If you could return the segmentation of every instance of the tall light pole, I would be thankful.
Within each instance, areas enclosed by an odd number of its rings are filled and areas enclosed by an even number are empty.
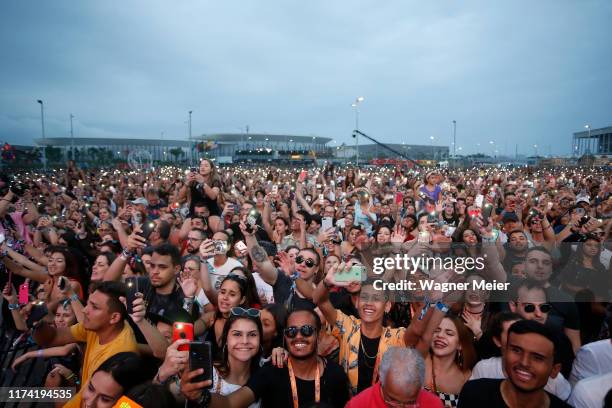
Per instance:
[[[456,157],[456,120],[454,120],[452,121],[453,125],[453,167],[455,167]]]
[[[588,133],[588,138],[587,145],[589,148],[587,153],[590,153],[591,137],[591,128],[590,124],[586,124],[585,127],[587,129]]]
[[[189,142],[191,145],[192,133],[192,110],[191,110],[189,111],[188,112],[189,116],[188,127],[188,134]],[[190,149],[189,158],[190,156],[190,166],[194,165],[193,164],[193,149]]]
[[[73,120],[74,116],[71,112],[70,117],[70,126],[71,144],[71,156],[72,160],[75,160],[74,149],[74,141],[73,124]]]
[[[435,160],[435,153],[434,142],[435,138],[434,136],[430,136],[431,145],[432,151],[432,160]]]
[[[43,101],[39,99],[39,100],[36,101],[40,104],[41,108],[41,125],[42,129],[43,147],[43,166],[45,173],[47,169],[46,151],[45,138],[44,112],[44,105]]]
[[[355,113],[355,130],[359,131],[359,107],[360,103],[364,101],[364,97],[362,96],[358,96],[355,100],[353,104],[351,105],[354,109]],[[354,137],[356,138],[356,162],[357,168],[359,165],[359,137],[358,133],[354,133]]]

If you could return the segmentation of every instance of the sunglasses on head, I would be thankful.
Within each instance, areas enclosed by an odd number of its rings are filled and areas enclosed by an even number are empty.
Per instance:
[[[298,255],[295,260],[296,263],[299,264],[305,263],[307,267],[311,267],[316,266],[315,261],[311,260],[313,259],[305,258],[300,255]]]
[[[252,308],[247,309],[240,307],[235,307],[231,309],[231,315],[238,316],[244,316],[256,318],[260,317],[260,310]]]
[[[536,309],[536,306],[540,311],[542,313],[547,313],[551,311],[552,309],[552,305],[547,303],[545,303],[538,305],[530,303],[526,303],[528,304],[524,304],[523,308],[525,312],[529,313],[533,313]]]
[[[298,330],[302,336],[305,337],[310,337],[315,333],[316,329],[311,325],[305,325],[300,327],[292,326],[288,327],[284,329],[284,335],[289,338],[294,338],[298,335]]]

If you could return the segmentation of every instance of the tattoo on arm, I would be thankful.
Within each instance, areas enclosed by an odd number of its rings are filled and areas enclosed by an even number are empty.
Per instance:
[[[251,250],[251,255],[254,261],[259,263],[263,262],[268,259],[267,258],[267,254],[264,249],[260,246],[259,245],[255,245]]]

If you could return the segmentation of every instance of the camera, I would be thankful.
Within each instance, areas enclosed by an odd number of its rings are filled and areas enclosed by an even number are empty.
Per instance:
[[[259,214],[256,210],[252,209],[249,213],[246,219],[246,228],[247,232],[252,233],[257,229],[257,219]]]
[[[219,255],[224,255],[226,254],[228,249],[228,245],[226,241],[219,240],[215,240],[213,241],[214,247],[214,254],[216,255],[221,254]]]

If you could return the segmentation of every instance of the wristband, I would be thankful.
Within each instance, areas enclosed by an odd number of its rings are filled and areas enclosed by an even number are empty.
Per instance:
[[[69,299],[70,299],[71,302],[75,301],[79,301],[79,298],[77,294],[75,293],[71,295]]]
[[[449,311],[450,308],[446,305],[440,301],[439,300],[436,304],[436,308],[445,314]]]
[[[37,358],[39,358],[43,357],[43,349],[38,349],[40,350],[37,350],[36,354]]]
[[[20,306],[17,302],[16,304],[10,304],[9,303],[8,308],[10,311],[17,310],[21,307]]]
[[[128,261],[133,257],[134,253],[126,248],[124,248],[120,256],[123,260]]]

